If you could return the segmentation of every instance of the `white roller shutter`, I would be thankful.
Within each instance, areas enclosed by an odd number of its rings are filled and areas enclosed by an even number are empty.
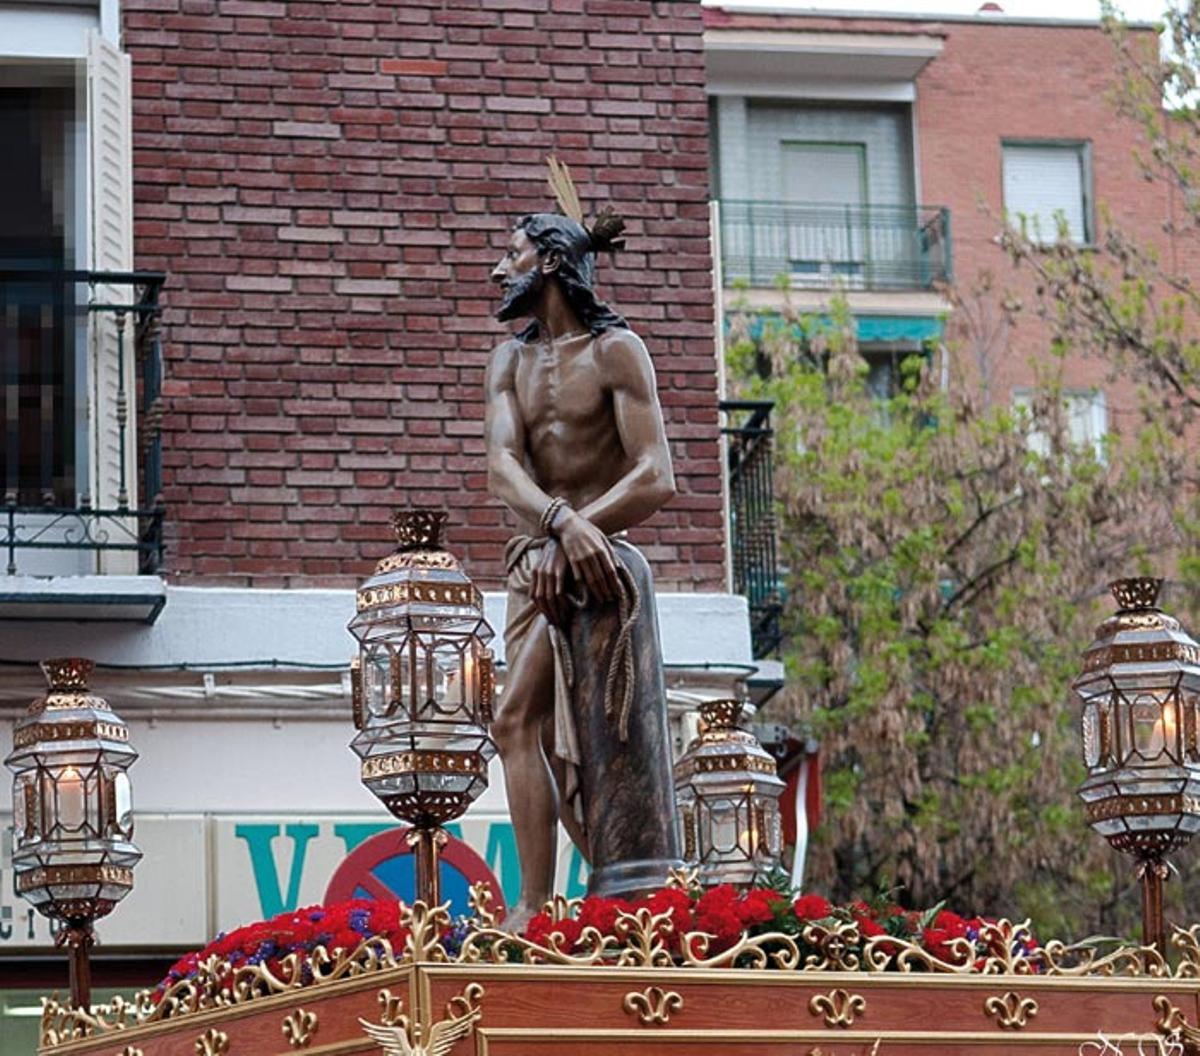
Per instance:
[[[1086,167],[1085,149],[1079,145],[1033,144],[1006,144],[1003,148],[1003,190],[1005,212],[1014,225],[1024,216],[1030,234],[1046,242],[1055,241],[1058,231],[1056,214],[1061,212],[1065,217],[1071,240],[1080,244],[1088,241]]]
[[[90,269],[98,271],[129,271],[133,268],[131,82],[130,59],[96,31],[88,33],[89,251]],[[123,356],[120,351],[117,322],[112,312],[97,312],[89,317],[89,457],[91,500],[94,507],[110,509],[125,505],[136,509],[137,491],[135,399],[136,377],[132,318],[126,313],[123,323]],[[136,555],[130,553],[104,554],[99,571],[113,574],[136,572]],[[100,303],[127,303],[132,296],[129,286],[96,285],[94,295]],[[122,452],[124,456],[124,489],[121,480]],[[127,522],[136,538],[136,523]]]

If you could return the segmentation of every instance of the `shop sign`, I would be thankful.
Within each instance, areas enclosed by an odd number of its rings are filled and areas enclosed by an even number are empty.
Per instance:
[[[136,869],[134,890],[109,917],[97,922],[100,945],[113,950],[184,949],[201,946],[217,933],[300,906],[324,902],[336,875],[341,878],[340,892],[357,875],[356,892],[391,890],[402,896],[411,877],[409,864],[388,853],[385,839],[368,846],[374,838],[390,832],[400,844],[401,830],[386,818],[342,816],[218,815],[148,815],[139,817],[135,837],[145,856]],[[442,874],[446,896],[455,900],[454,912],[464,912],[466,883],[492,876],[507,904],[515,902],[521,885],[515,838],[509,817],[468,817],[446,827],[457,842]],[[5,835],[0,864],[0,950],[53,947],[51,925],[13,892],[10,820],[0,816]],[[560,831],[559,889],[570,898],[583,894],[588,867]]]

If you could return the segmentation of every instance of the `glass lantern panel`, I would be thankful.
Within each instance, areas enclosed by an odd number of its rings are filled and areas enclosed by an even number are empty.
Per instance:
[[[737,800],[723,799],[702,799],[699,821],[699,839],[702,858],[713,854],[725,856],[737,853],[741,848],[747,819],[742,817]],[[707,841],[708,848],[703,847]]]
[[[469,699],[466,690],[466,682],[474,675],[464,641],[450,643],[443,641],[437,644],[431,656],[432,664],[431,672],[433,680],[431,697],[439,717],[456,717],[463,714]]]
[[[87,820],[87,780],[76,766],[67,766],[57,774],[56,780],[52,778],[56,793],[57,821],[66,830],[80,830]]]
[[[1172,693],[1162,702],[1162,726],[1164,745],[1164,749],[1172,760],[1177,762],[1181,761],[1180,744],[1183,733],[1182,717],[1177,693]]]
[[[389,702],[391,678],[391,655],[385,647],[377,647],[365,655],[362,667],[364,705],[369,716],[386,717],[390,709]]]
[[[19,778],[14,782],[13,801],[13,824],[15,837],[18,844],[25,840],[27,833],[27,801],[29,783]]]
[[[1085,764],[1089,769],[1094,768],[1098,765],[1100,757],[1099,708],[1094,701],[1086,705],[1083,712],[1082,731],[1083,752]]]
[[[124,771],[118,771],[113,778],[114,825],[117,831],[126,839],[131,839],[133,834],[132,793],[130,780]]]
[[[1158,699],[1150,694],[1143,694],[1134,699],[1129,711],[1132,734],[1132,741],[1135,751],[1147,760],[1156,758],[1162,753],[1164,746],[1164,721],[1163,710]]]
[[[1181,706],[1183,714],[1183,750],[1193,761],[1200,760],[1200,694],[1183,694]]]
[[[1113,712],[1111,701],[1107,698],[1103,698],[1097,707],[1098,721],[1098,734],[1099,738],[1098,751],[1101,763],[1105,765],[1111,765],[1116,755],[1116,746],[1114,742],[1114,733]]]
[[[777,800],[766,804],[766,828],[767,850],[771,857],[778,858],[783,854],[783,840],[782,821]]]

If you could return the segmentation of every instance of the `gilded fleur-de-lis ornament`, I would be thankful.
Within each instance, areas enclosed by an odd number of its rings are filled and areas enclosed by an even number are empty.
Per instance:
[[[317,1030],[318,1020],[317,1014],[297,1007],[283,1021],[281,1028],[283,1035],[293,1050],[307,1047]]]

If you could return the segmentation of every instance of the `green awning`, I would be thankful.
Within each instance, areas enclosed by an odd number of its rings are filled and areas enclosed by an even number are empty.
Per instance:
[[[864,315],[855,318],[857,339],[862,343],[873,342],[915,342],[919,343],[940,338],[943,330],[942,320],[938,317],[920,316],[886,316]]]
[[[894,315],[861,315],[855,317],[856,336],[859,343],[922,343],[941,338],[943,331],[943,320],[940,316]],[[750,327],[750,337],[756,340],[760,337],[767,317],[776,314],[768,311],[756,313]],[[823,315],[811,317],[820,327],[830,325],[830,317]],[[796,338],[801,341],[804,336],[798,329]]]

